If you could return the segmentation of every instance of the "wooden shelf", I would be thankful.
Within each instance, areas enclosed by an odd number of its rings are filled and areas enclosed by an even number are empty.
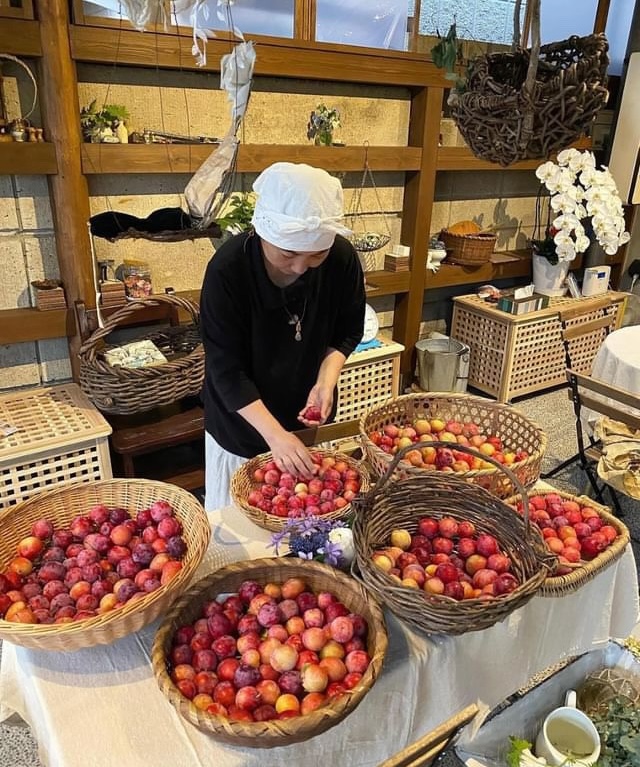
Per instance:
[[[38,21],[0,17],[0,51],[23,57],[40,57],[42,53]]]
[[[511,255],[518,258],[514,261],[498,263],[487,262],[477,267],[464,266],[454,264],[442,263],[436,273],[427,270],[425,277],[425,289],[443,288],[478,283],[489,283],[493,280],[525,277],[531,275],[531,257],[529,249],[509,251],[504,255]]]
[[[505,171],[518,170],[534,170],[542,163],[540,159],[520,161],[505,167],[500,164],[477,158],[467,146],[459,147],[439,146],[437,152],[437,170],[442,171],[457,171],[480,170]],[[591,148],[591,139],[585,137],[570,145],[581,150]]]
[[[75,333],[75,325],[72,310],[66,309],[43,311],[33,308],[0,309],[0,344],[11,344],[66,337],[72,337]]]
[[[379,271],[365,272],[366,283],[368,287],[366,291],[366,297],[369,298],[406,293],[409,291],[411,275],[410,272],[393,272],[381,270]]]
[[[40,143],[18,142],[0,142],[0,175],[49,175],[58,173],[55,149],[53,143]]]
[[[217,145],[207,144],[88,144],[82,144],[82,169],[85,174],[193,173],[215,149]],[[241,172],[259,172],[277,161],[304,162],[322,167],[327,170],[358,171],[364,167],[365,152],[363,146],[343,147],[324,147],[312,145],[247,145],[239,146],[237,170]],[[421,149],[417,147],[393,147],[383,146],[368,148],[369,167],[374,171],[387,170],[403,171],[420,169]]]

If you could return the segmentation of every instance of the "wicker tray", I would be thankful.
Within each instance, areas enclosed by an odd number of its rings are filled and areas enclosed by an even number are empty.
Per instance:
[[[258,486],[253,476],[255,470],[263,466],[273,459],[271,453],[266,453],[249,460],[238,469],[232,477],[230,485],[230,494],[234,504],[255,524],[265,529],[275,532],[280,532],[286,525],[289,519],[265,512],[248,504],[247,499],[250,492]],[[359,472],[361,481],[361,492],[367,492],[370,485],[369,472],[364,464],[349,456],[344,454],[314,448],[313,452],[323,457],[330,456],[343,461]],[[351,510],[351,503],[341,509],[322,515],[322,519],[333,520],[340,520],[348,516]]]
[[[102,503],[108,506],[125,508],[131,512],[147,508],[154,500],[165,500],[170,503],[183,526],[183,534],[187,547],[182,568],[170,582],[140,600],[134,600],[115,610],[84,620],[61,624],[20,624],[0,620],[0,638],[21,646],[42,650],[69,651],[101,644],[109,644],[142,628],[164,613],[189,582],[205,553],[209,542],[210,526],[205,511],[192,494],[176,486],[160,482],[141,479],[115,479],[86,483],[78,483],[51,490],[18,504],[0,515],[0,572],[14,555],[17,541],[29,534],[33,522],[41,518],[46,518],[58,526],[68,524],[77,514],[85,514],[91,506]]]
[[[546,495],[552,492],[564,499],[570,500],[594,508],[606,524],[614,527],[618,532],[618,536],[608,548],[591,561],[576,564],[571,572],[564,575],[553,575],[546,578],[539,592],[541,596],[555,597],[574,592],[621,557],[630,539],[629,530],[622,522],[610,513],[609,509],[597,503],[592,499],[585,496],[577,496],[554,489],[537,492],[531,491],[533,495]],[[520,496],[515,496],[504,501],[513,506],[520,500]]]
[[[497,237],[494,233],[480,233],[476,235],[462,235],[450,232],[446,229],[442,229],[440,239],[444,242],[447,252],[447,261],[453,263],[462,265],[479,266],[489,261],[494,251]]]
[[[90,399],[101,411],[112,414],[127,415],[152,409],[199,393],[204,379],[204,351],[201,344],[182,356],[162,364],[133,369],[111,366],[100,357],[105,344],[103,339],[116,329],[120,323],[146,308],[166,304],[185,310],[191,315],[193,325],[197,326],[199,322],[199,308],[190,300],[171,294],[159,294],[150,299],[132,301],[116,311],[110,318],[83,343],[78,354],[80,362],[80,385]],[[176,330],[165,334],[165,339],[172,338],[175,346]]]
[[[547,550],[540,531],[528,521],[528,512],[523,518],[511,507],[486,491],[449,473],[431,472],[394,482],[390,481],[397,464],[411,447],[398,451],[384,476],[379,479],[370,492],[354,501],[355,519],[353,527],[356,558],[359,575],[367,589],[401,620],[423,633],[457,635],[490,627],[524,605],[539,591],[555,559]],[[421,590],[404,587],[375,565],[371,558],[375,549],[388,543],[392,529],[403,528],[415,533],[418,520],[427,515],[437,519],[449,515],[457,521],[473,521],[477,531],[494,535],[512,562],[511,571],[521,583],[513,592],[489,600],[473,599],[458,601],[445,596],[427,595]],[[509,481],[520,488],[519,494],[526,499],[526,492],[513,473],[489,456],[489,461],[509,476]],[[473,449],[463,446],[463,452],[478,454]]]
[[[382,610],[360,585],[340,571],[319,563],[285,558],[264,559],[238,562],[223,568],[198,582],[175,603],[158,630],[152,649],[152,664],[159,687],[179,713],[193,724],[218,739],[233,745],[258,748],[282,746],[306,740],[331,728],[356,708],[380,674],[387,646],[386,627]],[[166,660],[174,632],[179,626],[193,622],[199,616],[203,604],[221,594],[236,592],[240,584],[247,579],[255,580],[260,583],[281,582],[291,577],[302,577],[314,592],[329,591],[338,597],[350,611],[360,613],[368,623],[367,649],[371,662],[360,683],[344,695],[308,714],[290,719],[247,723],[210,714],[196,707],[178,691],[169,676]]]
[[[392,460],[393,456],[384,452],[369,439],[369,433],[380,430],[387,424],[397,424],[416,418],[442,418],[475,423],[486,433],[494,434],[501,438],[505,444],[526,450],[529,455],[525,460],[512,464],[510,469],[523,486],[529,486],[539,479],[542,459],[546,450],[547,438],[542,429],[515,409],[507,405],[465,394],[446,393],[406,394],[372,410],[360,419],[360,432],[367,459],[373,472],[379,476],[386,471]],[[489,490],[496,495],[503,498],[513,494],[513,486],[507,475],[492,469],[481,469],[464,472],[456,472],[456,476],[467,479]],[[426,474],[425,470],[405,463],[396,469],[396,477],[401,478]]]

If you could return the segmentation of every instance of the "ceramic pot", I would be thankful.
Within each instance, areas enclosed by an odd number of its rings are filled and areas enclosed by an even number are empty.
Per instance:
[[[545,257],[539,255],[534,252],[532,255],[533,277],[534,291],[545,296],[556,297],[560,297],[565,295],[567,288],[565,283],[569,270],[570,262],[562,261],[555,265],[551,264]]]

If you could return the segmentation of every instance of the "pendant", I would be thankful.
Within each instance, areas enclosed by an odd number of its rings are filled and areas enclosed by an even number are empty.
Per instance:
[[[296,324],[295,331],[295,341],[300,342],[302,339],[302,329],[301,322],[299,319]]]

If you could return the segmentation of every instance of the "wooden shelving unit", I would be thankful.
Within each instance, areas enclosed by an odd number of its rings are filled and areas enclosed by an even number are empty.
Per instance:
[[[54,145],[50,143],[22,143],[13,142],[0,143],[0,175],[52,175],[58,172],[56,155]]]
[[[23,57],[40,57],[42,53],[39,25],[37,21],[15,18],[0,17],[0,51]]]
[[[10,344],[49,339],[68,337],[74,336],[75,326],[71,310],[67,309],[43,311],[33,308],[0,309],[0,344]]]
[[[499,164],[480,159],[473,155],[468,147],[461,147],[439,146],[437,156],[437,167],[439,171],[500,171],[535,170],[540,164],[540,159],[517,162],[505,168]],[[589,149],[592,141],[588,138],[584,138],[571,145],[579,149]]]

